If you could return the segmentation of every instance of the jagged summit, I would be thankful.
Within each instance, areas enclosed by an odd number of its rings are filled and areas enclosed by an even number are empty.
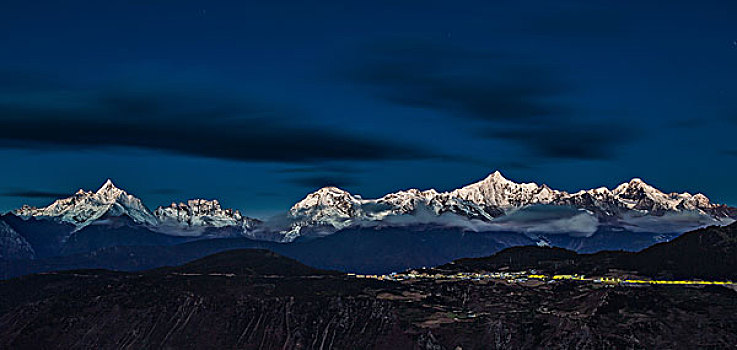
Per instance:
[[[516,183],[504,177],[499,171],[496,171],[480,181],[450,192],[452,195],[475,203],[487,207],[496,207],[503,210],[508,210],[525,205],[534,204],[548,204],[565,192],[552,190],[546,185],[539,185],[535,183]]]
[[[167,207],[159,207],[153,213],[145,206],[141,200],[115,185],[111,179],[107,179],[98,190],[94,192],[81,189],[70,197],[57,200],[45,207],[38,208],[25,205],[12,213],[25,219],[32,218],[55,220],[72,224],[79,230],[99,220],[112,217],[127,216],[136,223],[144,225],[153,230],[164,233],[177,235],[177,230],[187,230],[189,236],[208,227],[221,227],[232,226],[244,232],[252,228],[256,221],[241,214],[238,210],[222,208],[218,200],[193,199],[183,203],[173,203]]]
[[[480,181],[480,182],[489,183],[510,183],[511,181],[505,177],[503,175],[500,171],[497,170],[487,176],[487,177]]]
[[[412,214],[420,208],[426,208],[434,214],[453,213],[473,219],[491,221],[495,218],[532,205],[568,206],[587,211],[599,220],[612,223],[626,217],[647,215],[660,216],[669,213],[693,212],[694,215],[720,219],[735,216],[735,212],[724,206],[712,204],[704,194],[674,193],[666,194],[636,177],[613,188],[602,187],[570,193],[534,183],[517,183],[508,179],[499,171],[495,171],[479,181],[448,192],[439,192],[433,189],[427,190],[412,189],[390,193],[378,199],[365,199],[334,187],[326,187],[310,194],[291,208],[290,215],[295,221],[292,227],[317,225],[341,228],[357,222],[382,220],[389,216]]]
[[[191,199],[184,203],[173,203],[167,207],[160,207],[155,210],[154,214],[161,224],[183,228],[221,227],[232,226],[240,226],[245,227],[250,224],[250,219],[242,215],[240,211],[232,209],[223,209],[218,200],[195,199]]]
[[[576,215],[588,215],[587,219],[578,217],[579,221],[627,227],[650,224],[655,217],[686,214],[677,218],[673,225],[680,227],[684,225],[682,219],[694,225],[725,224],[737,217],[737,209],[712,203],[704,194],[665,193],[638,178],[634,178],[611,189],[602,187],[570,193],[532,182],[518,183],[507,178],[500,171],[494,171],[481,180],[451,191],[441,192],[432,189],[422,190],[413,188],[390,193],[376,199],[367,199],[334,186],[323,187],[308,195],[290,208],[285,220],[274,224],[279,228],[259,226],[258,230],[273,230],[284,235],[284,240],[293,239],[306,232],[318,232],[323,235],[358,223],[379,222],[383,225],[394,225],[399,221],[405,223],[420,218],[424,220],[445,215],[443,219],[467,223],[473,220],[496,224],[498,218],[522,211],[523,215],[516,215],[514,220],[535,220],[524,215],[524,211],[541,207],[555,206],[572,208]],[[81,190],[68,198],[60,199],[45,207],[39,208],[24,206],[13,213],[19,216],[51,219],[73,224],[80,229],[98,220],[111,217],[128,216],[135,222],[164,233],[177,235],[177,231],[188,231],[187,235],[194,235],[208,228],[234,227],[243,232],[255,232],[257,220],[246,217],[238,210],[222,208],[218,200],[194,199],[161,207],[152,212],[139,199],[119,188],[108,178],[96,192]],[[553,222],[558,226],[564,222]]]
[[[99,194],[104,193],[115,193],[124,192],[124,191],[115,186],[115,185],[111,179],[107,179],[104,183],[104,184],[95,192]]]
[[[627,192],[632,192],[636,191],[645,192],[660,192],[659,190],[643,181],[642,179],[638,178],[634,178],[629,181],[621,184],[615,187],[612,191],[616,194]]]
[[[17,216],[25,217],[48,218],[73,224],[80,229],[105,216],[127,216],[137,223],[152,225],[156,225],[158,221],[141,200],[116,187],[109,178],[96,192],[80,190],[70,197],[57,200],[48,206],[40,208],[24,206],[14,212]]]

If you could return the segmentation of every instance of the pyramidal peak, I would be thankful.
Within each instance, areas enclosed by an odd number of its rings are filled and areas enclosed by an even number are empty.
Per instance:
[[[334,186],[328,186],[319,189],[316,191],[309,194],[303,199],[294,205],[291,210],[293,212],[299,211],[307,209],[312,209],[319,206],[332,206],[336,205],[345,206],[354,204],[360,201],[349,192]]]
[[[617,187],[624,186],[634,188],[648,187],[652,187],[640,178],[635,177],[629,181],[621,184]]]
[[[475,187],[482,186],[505,185],[518,184],[506,178],[501,172],[497,170],[487,176],[481,180],[464,187],[477,186]]]
[[[503,174],[499,171],[497,170],[487,176],[484,181],[492,181],[496,182],[505,181],[511,181],[504,177]]]
[[[634,192],[662,193],[663,192],[652,186],[648,184],[640,178],[633,178],[629,181],[621,184],[615,187],[612,191],[615,194],[630,194]]]
[[[106,191],[117,189],[118,189],[115,185],[111,179],[107,179],[103,185],[99,188],[97,192]]]
[[[144,224],[155,225],[157,220],[138,198],[129,194],[114,185],[109,178],[96,192],[79,190],[71,197],[59,199],[47,206],[39,208],[26,206],[13,212],[22,217],[50,218],[73,224],[80,229],[105,216],[118,216],[127,215],[135,221]]]
[[[317,194],[322,194],[320,195],[330,194],[337,194],[341,195],[345,194],[349,194],[351,193],[346,190],[342,189],[338,187],[332,186],[327,186],[321,188],[314,192],[312,193]]]
[[[734,215],[731,209],[719,210],[719,206],[711,203],[706,196],[683,193],[665,193],[646,183],[640,178],[634,178],[617,186],[612,190],[606,187],[586,189],[571,193],[533,182],[519,183],[508,179],[499,171],[494,171],[481,180],[447,192],[412,189],[389,193],[377,199],[365,199],[335,187],[325,187],[311,193],[291,208],[290,214],[298,226],[314,224],[331,225],[338,229],[349,225],[353,222],[383,220],[386,216],[413,214],[418,207],[428,208],[437,215],[449,212],[472,218],[490,221],[528,206],[539,205],[565,206],[581,209],[601,220],[612,222],[634,216],[651,215],[655,216],[692,210],[694,215],[719,218]]]
[[[548,187],[545,185],[539,185],[533,182],[525,183],[518,183],[507,178],[499,171],[497,170],[487,176],[483,179],[477,182],[464,186],[464,188],[474,187],[487,186],[491,185],[496,187],[511,186],[521,186],[533,188],[542,187]]]
[[[95,192],[98,195],[106,195],[106,197],[116,197],[122,194],[127,194],[125,191],[115,186],[111,179],[107,179],[105,183]]]

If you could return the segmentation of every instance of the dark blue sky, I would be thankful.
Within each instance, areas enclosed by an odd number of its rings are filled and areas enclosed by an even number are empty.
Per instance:
[[[152,206],[194,197],[215,198],[250,215],[263,216],[283,210],[312,190],[331,183],[368,198],[408,187],[448,189],[472,182],[497,169],[516,181],[533,181],[568,190],[613,185],[637,176],[667,191],[703,192],[715,201],[737,205],[737,146],[734,137],[737,126],[737,1],[668,2],[458,1],[287,2],[135,1],[8,1],[0,7],[0,193],[0,211],[26,204],[43,205],[80,187],[95,189],[108,177]]]

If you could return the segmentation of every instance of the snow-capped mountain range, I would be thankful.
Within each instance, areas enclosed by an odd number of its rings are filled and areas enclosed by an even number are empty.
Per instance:
[[[128,217],[134,222],[158,232],[170,235],[197,236],[209,228],[232,228],[246,236],[255,231],[275,233],[268,238],[290,242],[300,236],[329,234],[346,227],[367,224],[398,225],[410,223],[432,223],[439,219],[463,224],[484,223],[483,229],[519,229],[526,232],[541,232],[547,229],[593,232],[591,227],[602,224],[645,230],[650,226],[661,226],[668,230],[680,231],[710,224],[727,224],[737,219],[737,209],[713,203],[703,194],[665,193],[636,178],[610,189],[603,187],[571,193],[532,183],[514,183],[497,171],[480,181],[448,192],[412,189],[391,193],[375,199],[366,199],[335,187],[325,187],[311,193],[290,208],[284,219],[277,224],[265,223],[245,216],[238,210],[222,208],[217,200],[193,199],[183,203],[174,203],[151,211],[136,197],[117,187],[109,179],[96,192],[80,190],[69,198],[59,199],[48,206],[39,208],[24,206],[12,213],[22,218],[50,219],[74,225],[76,230],[117,217]],[[540,214],[539,208],[568,208],[569,212],[559,211]]]
[[[91,224],[105,216],[112,217],[126,215],[139,224],[157,225],[158,220],[144,204],[139,199],[116,187],[111,180],[107,180],[96,192],[79,190],[71,197],[57,200],[48,206],[40,208],[32,207],[25,205],[13,213],[19,216],[51,219],[72,224],[79,229]]]
[[[153,213],[160,225],[175,228],[191,229],[205,227],[231,227],[229,226],[241,227],[245,230],[250,229],[256,220],[243,216],[239,210],[222,208],[218,200],[192,199],[184,203],[173,203],[167,207],[159,207]]]
[[[495,219],[532,206],[543,205],[575,208],[592,217],[596,222],[627,225],[641,217],[662,217],[675,214],[686,214],[699,219],[697,223],[729,224],[737,214],[737,209],[713,203],[703,194],[675,193],[665,193],[635,178],[612,189],[604,187],[570,193],[534,183],[516,183],[505,178],[500,172],[496,171],[480,181],[448,192],[412,189],[388,194],[378,199],[365,199],[335,187],[325,187],[310,194],[291,208],[289,214],[294,220],[288,235],[298,235],[306,228],[321,228],[323,233],[360,223],[385,220],[393,216],[412,214],[419,210],[438,216],[448,213],[471,219],[475,219],[494,223]]]
[[[25,205],[12,213],[23,218],[49,219],[72,224],[78,230],[107,218],[126,216],[134,222],[165,233],[174,234],[185,232],[190,236],[192,231],[196,231],[210,227],[218,228],[232,226],[241,228],[245,231],[252,227],[254,220],[244,216],[237,210],[221,208],[218,200],[193,199],[183,203],[173,203],[167,207],[160,207],[152,212],[138,198],[115,186],[111,180],[107,180],[96,192],[80,190],[70,197],[57,200],[48,206],[39,208]]]

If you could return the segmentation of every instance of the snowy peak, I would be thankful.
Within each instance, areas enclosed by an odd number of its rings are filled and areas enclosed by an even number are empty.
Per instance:
[[[303,199],[297,203],[290,209],[290,213],[294,215],[306,214],[326,209],[334,212],[339,215],[350,216],[354,213],[356,206],[361,204],[361,200],[346,191],[336,187],[324,187],[308,195]]]
[[[712,211],[718,206],[711,203],[707,197],[702,194],[691,195],[689,192],[677,193],[665,193],[638,178],[634,178],[628,182],[621,184],[612,190],[612,194],[623,208],[644,211],[657,215],[670,211],[680,211],[685,210],[696,211],[700,211],[707,214],[718,215]]]
[[[184,203],[173,203],[167,207],[159,207],[154,211],[154,215],[159,221],[163,225],[185,228],[217,227],[236,226],[240,226],[245,227],[249,225],[249,219],[241,214],[240,211],[232,209],[223,209],[218,200],[192,199]]]
[[[636,178],[616,186],[613,190],[603,187],[570,193],[534,183],[517,183],[506,178],[497,170],[479,181],[447,192],[433,190],[408,189],[387,194],[375,199],[366,199],[336,187],[325,187],[309,194],[290,208],[285,221],[277,220],[263,225],[257,220],[246,217],[237,210],[223,208],[218,200],[194,199],[157,208],[153,213],[137,198],[118,187],[109,179],[95,192],[80,189],[70,197],[58,200],[45,207],[40,208],[25,206],[13,212],[23,218],[44,218],[74,224],[78,230],[97,221],[119,216],[129,217],[135,222],[166,234],[195,236],[201,233],[214,234],[239,232],[243,234],[274,230],[289,240],[305,234],[328,234],[342,228],[367,222],[382,222],[387,225],[418,221],[414,219],[431,221],[440,216],[441,222],[474,220],[497,223],[505,216],[511,217],[524,210],[533,209],[538,205],[571,207],[586,216],[587,220],[610,225],[620,225],[639,218],[646,223],[654,217],[684,217],[688,220],[702,222],[729,222],[737,217],[737,209],[712,203],[704,194],[666,193]],[[213,230],[207,228],[231,227],[235,229]]]
[[[291,208],[288,215],[294,222],[290,228],[290,232],[298,234],[303,226],[320,227],[341,228],[350,225],[353,221],[364,217],[361,208],[362,200],[346,191],[336,187],[324,187],[308,195]]]
[[[209,227],[222,227],[231,226],[245,233],[256,225],[257,221],[242,215],[238,210],[222,208],[218,200],[193,199],[183,203],[173,203],[167,207],[159,207],[153,213],[143,204],[141,200],[115,185],[109,178],[98,190],[94,192],[81,189],[70,197],[57,200],[45,207],[38,208],[25,205],[12,213],[23,218],[34,218],[55,220],[72,224],[79,230],[96,222],[103,223],[105,219],[124,216],[129,217],[135,223],[144,225],[152,230],[167,234],[177,235],[181,234],[193,236]]]
[[[127,194],[125,191],[115,186],[111,179],[107,179],[105,183],[96,191],[96,195],[102,198],[106,198],[110,200],[117,198],[122,195]]]
[[[96,192],[80,190],[70,197],[57,200],[48,206],[40,208],[25,206],[15,211],[16,215],[27,218],[31,217],[52,219],[73,224],[80,229],[105,216],[120,216],[127,215],[135,222],[143,224],[155,225],[158,221],[139,199],[116,187],[111,180],[107,180]]]
[[[539,185],[535,183],[516,183],[505,178],[499,171],[495,171],[484,179],[451,192],[451,194],[459,198],[470,201],[484,207],[497,208],[505,211],[526,205],[535,204],[547,204],[567,193],[560,191],[552,190],[546,185]]]
[[[654,187],[649,185],[639,178],[634,178],[627,182],[623,183],[618,186],[611,192],[621,198],[627,198],[634,199],[648,194],[659,195],[664,193]]]
[[[377,199],[365,199],[335,187],[325,187],[308,195],[290,209],[289,216],[294,221],[291,232],[299,231],[301,227],[310,226],[330,227],[339,229],[360,221],[379,221],[391,216],[413,214],[420,210],[439,215],[451,213],[472,219],[490,220],[498,216],[504,215],[504,211],[500,209],[496,202],[508,203],[514,194],[504,195],[502,199],[495,199],[499,193],[526,191],[532,193],[546,193],[547,187],[528,184],[519,185],[505,178],[498,170],[482,181],[452,192],[439,192],[433,189],[426,190],[410,189],[387,194]]]
[[[734,217],[736,212],[733,208],[712,204],[704,194],[674,193],[667,194],[637,178],[616,186],[613,190],[603,187],[570,193],[534,183],[517,183],[506,178],[498,170],[479,181],[448,192],[412,189],[390,193],[377,199],[365,199],[334,187],[326,187],[310,194],[292,207],[289,214],[294,221],[292,233],[295,226],[325,226],[339,229],[360,221],[379,221],[391,216],[413,214],[421,207],[436,215],[451,213],[474,219],[489,221],[532,205],[570,206],[585,211],[603,222],[616,223],[634,216],[639,217],[644,215],[661,216],[667,213],[691,212],[695,215],[716,219]]]
[[[503,174],[499,171],[497,170],[490,174],[484,179],[480,182],[485,183],[490,184],[488,183],[499,184],[517,184],[504,177]]]

